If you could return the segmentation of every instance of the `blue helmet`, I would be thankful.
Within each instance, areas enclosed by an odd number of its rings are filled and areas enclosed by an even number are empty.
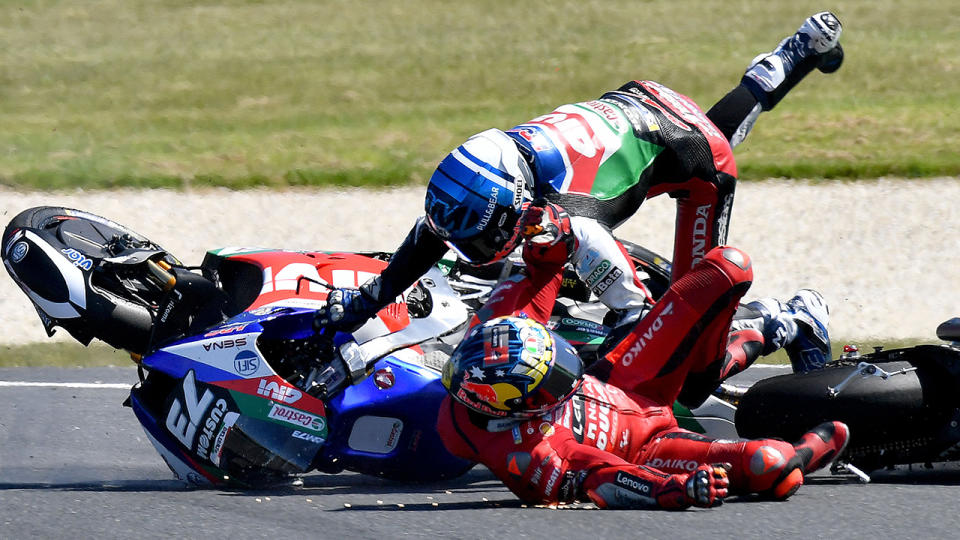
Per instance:
[[[532,172],[513,140],[505,133],[496,129],[490,129],[473,136],[443,159],[431,178],[427,190],[425,205],[427,225],[452,249],[467,262],[473,264],[487,264],[502,259],[516,247],[519,236],[518,223],[525,197],[525,190],[532,187]]]
[[[573,346],[564,339],[533,319],[514,317],[500,317],[473,328],[455,350],[443,369],[442,382],[454,399],[471,409],[488,417],[501,418],[532,418],[552,410],[574,395],[581,384],[584,366]]]

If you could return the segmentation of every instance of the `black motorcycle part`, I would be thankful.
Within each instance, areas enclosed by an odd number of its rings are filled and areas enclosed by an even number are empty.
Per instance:
[[[941,461],[946,451],[960,440],[960,430],[956,425],[960,400],[960,350],[943,346],[923,345],[916,347],[871,353],[857,360],[873,364],[889,373],[911,368],[916,370],[883,378],[875,375],[866,377],[856,376],[833,397],[829,393],[857,369],[856,364],[846,363],[803,374],[789,374],[761,380],[749,389],[740,401],[735,417],[738,433],[745,438],[778,438],[795,442],[807,431],[824,421],[839,420],[849,425],[851,434],[846,455],[848,461],[869,470],[888,465]]]
[[[48,333],[52,335],[55,327],[62,327],[84,345],[97,338],[116,348],[144,354],[151,345],[180,334],[188,329],[202,328],[221,319],[228,300],[201,277],[183,269],[178,260],[150,240],[119,224],[88,212],[60,207],[36,207],[25,210],[13,218],[4,231],[0,251],[7,270],[31,298]],[[176,286],[167,289],[152,276],[148,264],[164,263],[177,279]]]
[[[642,280],[655,300],[660,298],[671,284],[671,278],[672,266],[669,260],[646,248],[628,241],[620,240],[632,260],[637,271],[646,273],[648,278]]]
[[[960,317],[955,317],[940,324],[936,330],[936,334],[939,339],[952,342],[960,342]]]
[[[205,277],[218,285],[221,290],[231,299],[238,313],[251,306],[259,295],[263,285],[263,278],[262,269],[248,262],[232,260],[208,251],[201,264],[202,271]]]

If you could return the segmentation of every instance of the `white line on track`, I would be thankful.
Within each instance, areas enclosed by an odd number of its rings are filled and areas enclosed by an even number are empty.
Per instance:
[[[133,384],[99,383],[69,382],[37,382],[15,381],[0,381],[0,387],[33,387],[70,388],[93,389],[118,389],[129,390]]]

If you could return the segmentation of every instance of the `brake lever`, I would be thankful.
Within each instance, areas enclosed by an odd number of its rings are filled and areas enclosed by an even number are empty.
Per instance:
[[[905,368],[892,372],[888,372],[873,364],[865,362],[860,362],[854,371],[849,375],[835,387],[828,387],[828,397],[833,398],[837,397],[843,389],[853,382],[858,375],[862,380],[872,376],[880,377],[885,380],[893,376],[898,375],[905,374],[912,371],[917,371],[916,367]]]

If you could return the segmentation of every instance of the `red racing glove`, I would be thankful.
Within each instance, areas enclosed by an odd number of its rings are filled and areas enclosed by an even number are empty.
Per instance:
[[[726,466],[718,464],[709,465],[705,464],[699,466],[689,474],[682,486],[675,484],[666,486],[657,498],[659,506],[663,508],[685,508],[692,505],[705,508],[720,505],[728,493],[729,483]]]
[[[521,218],[521,234],[524,240],[523,257],[528,264],[553,264],[560,265],[565,264],[577,246],[577,240],[573,233],[570,218],[566,211],[561,207],[555,204],[547,202],[541,199],[533,203],[526,209]]]
[[[668,474],[645,466],[624,464],[603,467],[590,471],[583,480],[577,491],[579,500],[590,500],[602,508],[624,509],[633,508],[655,508],[679,510],[692,506],[707,507],[719,505],[728,494],[729,482],[726,465],[701,465],[689,474]]]

